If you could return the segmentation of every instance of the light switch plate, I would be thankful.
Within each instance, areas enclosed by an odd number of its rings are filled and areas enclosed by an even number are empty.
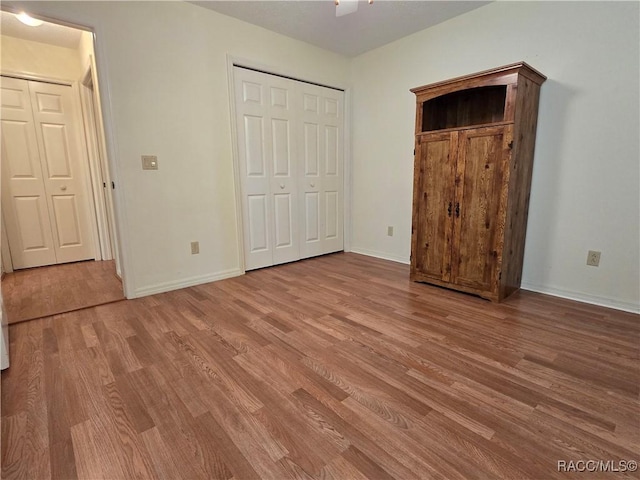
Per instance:
[[[157,156],[147,155],[143,155],[141,156],[142,160],[142,166],[143,170],[158,170],[158,165]]]

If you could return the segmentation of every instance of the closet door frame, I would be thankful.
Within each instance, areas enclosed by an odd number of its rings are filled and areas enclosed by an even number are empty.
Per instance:
[[[352,189],[351,134],[351,111],[350,107],[351,99],[351,91],[348,87],[337,85],[328,85],[303,75],[298,72],[285,71],[273,66],[252,60],[231,55],[227,55],[227,77],[228,83],[233,164],[235,199],[236,227],[236,236],[238,244],[238,263],[240,271],[244,274],[246,272],[243,216],[240,159],[238,144],[239,134],[236,123],[236,93],[234,73],[234,67],[243,67],[286,78],[297,81],[333,88],[344,92],[343,111],[343,141],[342,145],[343,163],[343,250],[347,252],[351,251],[351,193]]]

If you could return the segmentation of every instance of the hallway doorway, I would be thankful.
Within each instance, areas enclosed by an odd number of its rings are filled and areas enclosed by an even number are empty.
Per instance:
[[[22,25],[13,13],[0,10],[2,51],[0,68],[2,92],[2,223],[1,241],[2,290],[9,323],[52,315],[124,299],[111,177],[108,164],[94,46],[94,34],[89,31],[44,21],[35,26]]]

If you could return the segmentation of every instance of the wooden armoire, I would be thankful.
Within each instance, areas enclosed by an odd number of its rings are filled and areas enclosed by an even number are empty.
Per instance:
[[[500,301],[517,291],[520,287],[535,141],[540,88],[546,77],[523,62],[416,88],[411,90],[416,96],[416,118],[411,263],[411,279],[474,294],[495,301]]]

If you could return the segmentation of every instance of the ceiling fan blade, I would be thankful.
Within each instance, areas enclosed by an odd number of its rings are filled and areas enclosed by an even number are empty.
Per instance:
[[[358,0],[340,0],[336,7],[336,17],[342,16],[356,12],[358,8]]]

